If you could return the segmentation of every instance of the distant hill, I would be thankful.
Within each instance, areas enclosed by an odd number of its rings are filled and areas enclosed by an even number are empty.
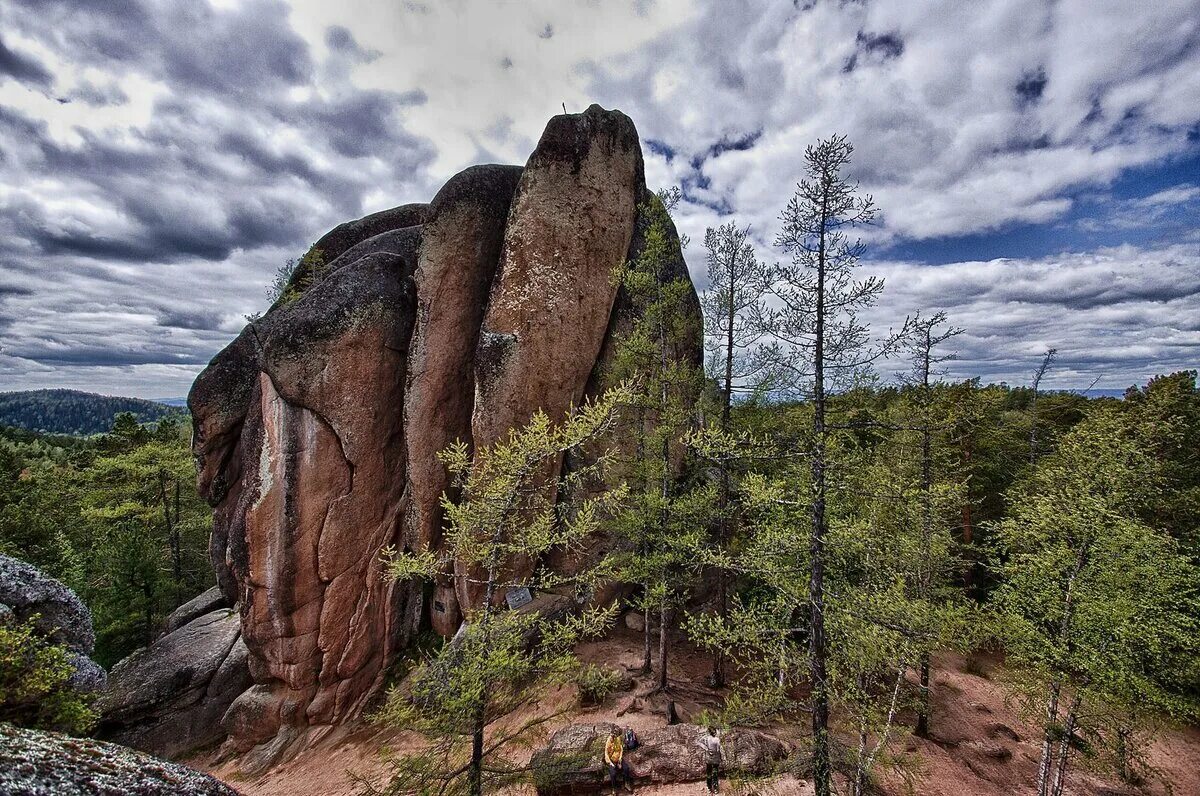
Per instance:
[[[129,411],[142,423],[154,422],[168,415],[180,413],[179,408],[144,399],[101,395],[73,390],[54,389],[0,393],[0,424],[41,432],[61,434],[84,435],[106,432],[110,429],[115,415]]]

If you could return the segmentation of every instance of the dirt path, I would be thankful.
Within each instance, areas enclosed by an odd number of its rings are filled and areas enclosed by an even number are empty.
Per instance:
[[[1036,735],[1005,702],[1003,690],[987,673],[989,665],[968,667],[962,657],[946,653],[935,658],[932,738],[902,737],[891,749],[908,775],[889,773],[880,784],[887,796],[1023,796],[1032,795],[1039,751]],[[404,750],[419,741],[409,733],[386,732],[365,725],[339,730],[259,778],[243,778],[234,760],[218,764],[208,757],[189,761],[250,796],[353,796],[361,791],[355,776],[383,783],[388,769],[380,754],[386,748]],[[573,721],[613,721],[641,732],[665,725],[665,698],[644,695],[652,689],[648,678],[636,677],[633,690],[616,694],[598,708],[576,710],[547,727],[547,733]],[[1170,783],[1176,796],[1200,794],[1200,728],[1166,729],[1149,751],[1149,761]],[[694,649],[679,645],[671,670],[673,693],[683,720],[695,720],[705,709],[718,706],[721,696],[704,685],[709,660]],[[622,626],[607,638],[579,646],[579,655],[586,661],[635,670],[641,662],[641,637]],[[1109,779],[1095,777],[1077,766],[1068,783],[1066,796],[1119,796],[1141,794],[1166,796],[1168,790],[1159,782],[1151,782],[1140,793]],[[807,796],[813,792],[809,783],[790,776],[753,784],[750,793],[777,796]],[[637,793],[658,796],[699,796],[706,792],[702,782],[639,788]],[[548,689],[533,710],[551,710],[574,699],[573,687]],[[802,745],[803,727],[774,728],[782,738]]]

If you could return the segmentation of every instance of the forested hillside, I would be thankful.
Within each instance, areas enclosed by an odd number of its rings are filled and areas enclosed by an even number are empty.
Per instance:
[[[107,667],[153,638],[167,612],[212,584],[212,573],[205,554],[212,515],[196,493],[194,469],[188,448],[189,428],[168,416],[152,430],[138,424],[131,414],[119,414],[108,433],[92,438],[41,434],[0,426],[0,552],[28,562],[73,588],[91,609],[97,636],[96,659]]]
[[[76,390],[53,389],[0,393],[0,425],[56,434],[72,434],[87,435],[107,432],[118,414],[130,412],[139,423],[150,423],[172,414],[178,414],[180,409],[144,399],[100,395]]]

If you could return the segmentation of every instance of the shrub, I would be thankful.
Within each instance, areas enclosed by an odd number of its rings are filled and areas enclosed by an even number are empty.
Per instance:
[[[581,702],[585,705],[598,705],[617,689],[621,679],[620,674],[610,669],[592,664],[588,664],[580,669],[576,676],[576,684],[579,691]]]
[[[75,734],[85,734],[95,722],[95,715],[91,709],[89,696],[75,690],[70,681],[74,668],[64,647],[50,643],[36,632],[31,620],[23,623],[0,621],[0,720],[28,728],[60,731]]]

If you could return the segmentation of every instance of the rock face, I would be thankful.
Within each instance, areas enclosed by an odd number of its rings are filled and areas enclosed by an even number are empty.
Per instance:
[[[131,794],[153,794],[157,796],[237,796],[237,792],[208,775],[177,764],[166,762],[115,744],[18,728],[0,723],[0,793],[30,796],[127,796]]]
[[[223,739],[222,717],[233,700],[251,686],[247,649],[241,638],[241,626],[238,612],[220,608],[184,624],[118,663],[110,674],[108,685],[96,704],[101,717],[97,735],[154,754],[172,757]]]
[[[530,762],[538,794],[542,796],[599,791],[608,785],[603,763],[603,747],[609,734],[617,726],[609,723],[585,723],[569,725],[555,732],[546,747],[535,752]],[[700,781],[706,777],[706,754],[698,743],[707,729],[691,724],[679,724],[646,732],[639,739],[640,745],[626,755],[632,775],[638,784],[662,784]],[[784,744],[772,736],[753,730],[730,730],[722,735],[724,775],[736,773],[761,776],[771,773],[788,754]]]
[[[232,607],[219,587],[214,586],[181,605],[168,616],[164,622],[163,635],[168,634],[201,617],[218,609]]]
[[[322,254],[294,279],[292,294],[244,330],[201,374],[189,395],[200,489],[215,508],[211,554],[223,598],[240,605],[242,632],[254,685],[233,702],[223,721],[239,751],[257,746],[259,760],[287,752],[311,727],[335,724],[357,714],[381,685],[385,669],[423,626],[450,637],[480,601],[462,571],[431,588],[388,580],[379,559],[382,549],[437,550],[442,542],[442,494],[454,492],[437,453],[458,439],[474,447],[495,442],[541,409],[556,419],[600,387],[597,375],[630,310],[620,297],[612,271],[641,245],[639,204],[647,199],[638,134],[626,115],[593,106],[582,114],[554,116],[526,166],[475,166],[450,179],[430,205],[406,205],[341,225],[313,245]],[[699,337],[678,355],[699,363]],[[693,290],[685,308],[700,317]]]
[[[94,651],[95,637],[90,613],[75,593],[56,579],[49,577],[28,563],[0,554],[0,612],[22,622],[27,621],[36,615],[35,628],[44,637],[67,648],[72,664],[75,668],[71,681],[73,687],[86,692],[97,691],[105,685],[106,672],[89,657]]]

